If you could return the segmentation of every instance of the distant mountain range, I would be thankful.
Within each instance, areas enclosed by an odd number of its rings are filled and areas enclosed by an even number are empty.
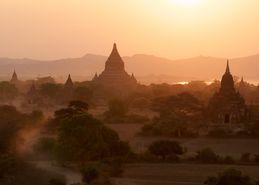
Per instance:
[[[145,83],[155,82],[156,83],[168,82],[170,83],[182,81],[199,80],[205,80],[207,81],[221,78],[221,75],[224,73],[227,59],[211,57],[201,56],[186,59],[172,60],[151,55],[138,54],[136,55],[123,57],[125,63],[126,69],[128,73],[134,73],[137,78]],[[90,80],[96,72],[98,73],[102,72],[107,56],[87,54],[85,56],[78,58],[71,58],[48,61],[35,60],[26,58],[22,59],[0,58],[0,76],[1,80],[9,79],[14,69],[15,69],[18,75],[22,79],[28,79],[37,77],[50,75],[54,77],[59,81],[64,81],[69,72],[75,80]],[[247,80],[253,82],[259,82],[259,54],[251,56],[230,59],[230,64],[233,75],[241,77],[242,75]]]

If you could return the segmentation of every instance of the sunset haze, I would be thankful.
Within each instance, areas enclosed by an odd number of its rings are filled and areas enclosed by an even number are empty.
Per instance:
[[[15,58],[53,59],[84,56],[87,53],[93,53],[107,56],[113,42],[117,42],[120,47],[120,51],[123,56],[129,56],[140,53],[175,59],[193,57],[201,55],[206,56],[229,58],[257,54],[259,51],[258,43],[259,39],[259,23],[258,19],[259,15],[259,1],[255,0],[194,0],[190,1],[182,0],[140,0],[98,0],[94,1],[78,0],[47,0],[43,1],[27,0],[2,0],[0,4],[0,56]]]

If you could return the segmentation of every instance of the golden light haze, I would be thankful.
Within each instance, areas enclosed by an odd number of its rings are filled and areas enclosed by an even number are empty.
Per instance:
[[[191,57],[201,55],[221,57],[234,57],[255,54],[259,52],[259,0],[253,0],[135,0],[34,0],[1,0],[0,5],[0,57],[27,57],[39,59],[51,59],[67,57],[78,57],[88,53],[108,55],[113,42],[117,42],[122,55],[130,55],[138,53],[152,54],[173,59]]]

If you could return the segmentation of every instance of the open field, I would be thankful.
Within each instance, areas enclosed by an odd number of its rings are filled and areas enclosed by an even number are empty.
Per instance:
[[[205,179],[209,176],[216,175],[216,174],[229,168],[234,168],[240,170],[245,174],[250,176],[254,179],[259,179],[259,166],[242,166],[220,165],[209,165],[187,164],[133,164],[131,165],[127,165],[124,172],[123,178],[118,180],[122,183],[119,184],[145,185],[202,185]]]
[[[177,140],[181,143],[187,148],[189,153],[193,153],[201,149],[208,147],[212,148],[217,154],[224,155],[230,155],[237,158],[242,154],[248,152],[252,154],[259,154],[259,139],[225,139],[203,138],[196,138],[179,139],[177,138],[172,140]],[[136,152],[142,152],[146,150],[150,143],[154,141],[160,139],[164,138],[152,137],[154,138],[148,137],[141,137],[137,135],[143,125],[137,124],[106,124],[113,129],[118,133],[122,140],[128,141],[132,148]]]
[[[202,185],[205,179],[209,176],[215,175],[220,172],[224,171],[225,169],[232,168],[239,170],[255,179],[259,180],[259,166],[224,165],[214,165],[192,164],[131,164],[126,166],[123,177],[114,179],[114,184],[117,185]],[[173,140],[177,140],[188,149],[188,154],[192,154],[201,149],[208,147],[212,148],[218,155],[230,155],[236,158],[240,158],[241,154],[248,152],[252,154],[259,154],[259,140],[253,139],[224,139],[202,138],[190,138],[184,139],[172,138]],[[155,137],[141,137],[137,135],[141,129],[142,125],[136,124],[109,124],[110,127],[116,131],[123,140],[128,141],[132,148],[136,152],[145,152],[150,143],[161,138]]]

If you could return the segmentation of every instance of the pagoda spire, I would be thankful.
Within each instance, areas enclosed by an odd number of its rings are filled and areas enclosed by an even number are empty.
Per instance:
[[[65,87],[72,87],[73,86],[73,82],[71,78],[71,75],[69,73],[68,78],[65,84]]]
[[[112,52],[111,53],[109,57],[109,58],[113,57],[113,58],[117,57],[115,58],[121,58],[117,48],[117,44],[115,43],[114,42]]]
[[[117,44],[115,43],[114,42],[112,51],[105,64],[105,70],[111,71],[110,70],[114,71],[115,70],[120,71],[124,71],[124,63],[117,49]]]
[[[244,79],[242,75],[241,82],[244,83]]]
[[[110,54],[109,58],[112,57],[116,57],[114,56],[118,57],[118,54],[120,56],[117,48],[117,44],[115,42],[113,45],[112,52]]]
[[[113,45],[113,50],[117,50],[117,44],[115,42]]]
[[[11,82],[14,83],[19,81],[18,78],[17,74],[16,73],[15,68],[14,71],[12,75]]]
[[[226,93],[230,93],[235,91],[234,82],[234,80],[232,74],[230,73],[229,60],[227,60],[226,72],[225,73],[222,78],[221,83],[221,92]]]
[[[228,61],[227,59],[227,62],[226,73],[230,74],[229,59]]]

